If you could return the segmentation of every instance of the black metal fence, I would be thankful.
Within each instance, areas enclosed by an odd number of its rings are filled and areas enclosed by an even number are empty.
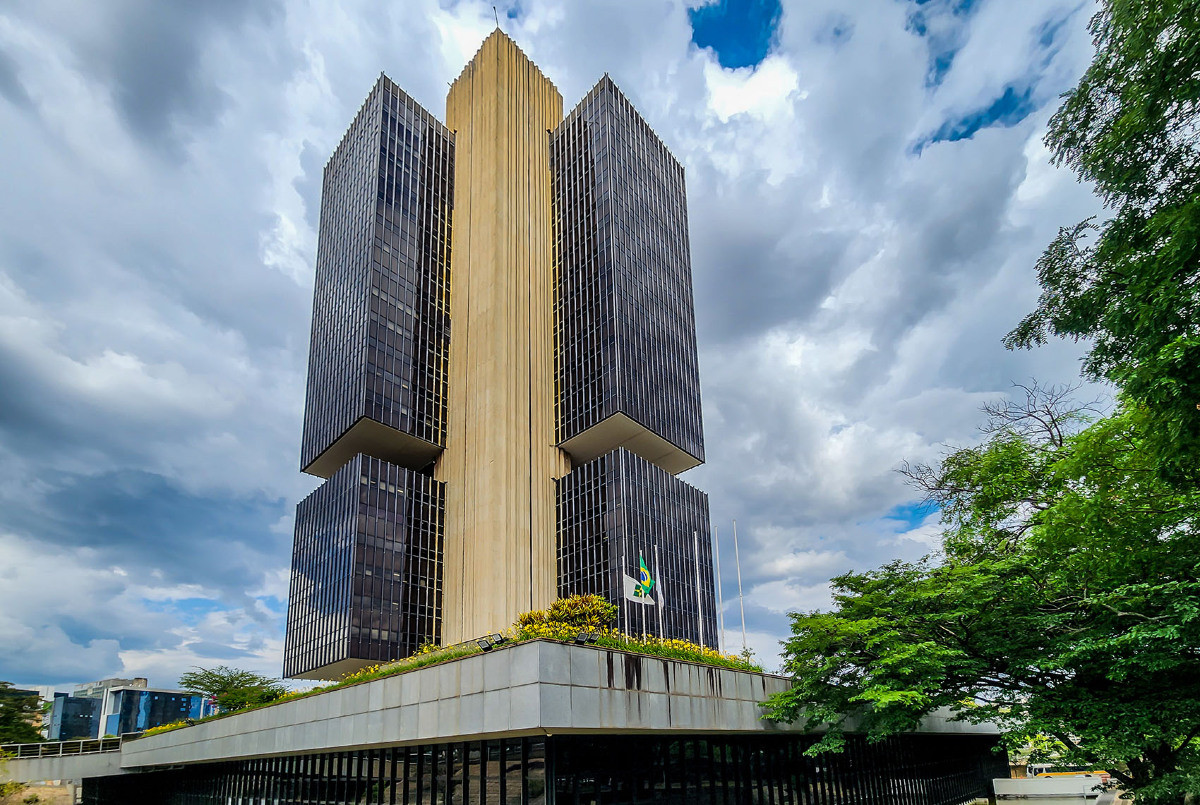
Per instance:
[[[0,744],[0,758],[5,756],[19,759],[64,756],[119,751],[123,741],[139,737],[141,733],[131,733],[125,736],[104,738],[17,744]]]
[[[627,736],[604,735],[539,737],[388,748],[261,759],[86,780],[83,801],[92,805],[272,805],[287,803],[318,805],[611,805],[630,803],[704,803],[708,805],[957,805],[991,797],[991,778],[1008,774],[1007,759],[994,737],[974,735],[908,735],[873,744],[852,735],[842,753],[809,757],[803,752],[817,740],[812,736],[720,737]]]

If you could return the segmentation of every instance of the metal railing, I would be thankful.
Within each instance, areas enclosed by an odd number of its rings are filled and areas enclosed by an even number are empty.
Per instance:
[[[70,756],[95,753],[119,751],[123,741],[140,737],[140,733],[130,733],[119,737],[51,742],[0,745],[0,756],[5,756],[10,759],[19,759]]]

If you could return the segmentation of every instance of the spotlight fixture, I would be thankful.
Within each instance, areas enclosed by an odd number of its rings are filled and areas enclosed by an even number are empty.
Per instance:
[[[487,636],[476,641],[476,644],[485,652],[489,651],[493,649],[493,644]]]
[[[594,631],[590,631],[586,633],[588,643],[593,644],[597,643],[600,636],[598,632]]]
[[[506,641],[506,639],[503,635],[498,633],[495,633],[489,636],[490,640],[493,645],[498,645]]]
[[[578,645],[583,645],[587,643],[588,637],[588,632],[584,631],[580,631],[574,638],[574,643]]]

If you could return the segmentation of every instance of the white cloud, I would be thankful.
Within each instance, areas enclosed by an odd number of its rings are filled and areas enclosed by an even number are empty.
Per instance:
[[[768,557],[762,568],[762,572],[767,575],[794,577],[810,577],[818,575],[826,578],[850,566],[850,561],[844,551],[814,550],[793,551],[774,557]]]
[[[830,586],[827,582],[805,585],[798,584],[791,580],[779,580],[756,585],[746,595],[746,600],[753,605],[761,607],[773,613],[782,614],[793,612],[804,612],[813,610],[828,609],[831,603]]]
[[[791,118],[792,94],[798,90],[798,76],[786,59],[777,55],[771,55],[754,68],[724,69],[713,60],[704,64],[704,75],[708,91],[708,106],[723,124],[736,115],[746,114],[761,121],[778,121],[782,118]]]
[[[26,0],[0,10],[0,48],[17,65],[0,98],[5,194],[0,200],[0,485],[0,550],[0,641],[0,674],[78,679],[137,669],[164,683],[190,665],[212,660],[278,673],[281,624],[267,603],[285,596],[292,505],[314,485],[297,470],[321,169],[381,69],[439,117],[447,86],[493,25],[490,3],[281,2],[275,7],[152,4],[130,25],[131,4],[74,6]],[[1050,164],[1041,140],[1056,95],[1073,84],[1090,59],[1086,9],[1061,0],[1036,4],[980,3],[974,15],[931,17],[925,38],[907,24],[915,6],[893,0],[786,2],[776,50],[754,70],[727,71],[691,43],[685,4],[636,0],[529,1],[505,28],[561,89],[567,109],[607,70],[686,167],[709,463],[686,478],[707,491],[721,535],[727,634],[741,641],[729,521],[738,518],[751,644],[772,658],[787,628],[786,611],[828,605],[828,575],[927,552],[937,531],[930,521],[905,531],[888,513],[918,497],[893,470],[903,460],[935,460],[945,445],[977,439],[978,407],[1017,380],[1067,381],[1076,376],[1079,345],[1057,344],[1032,353],[1007,353],[999,341],[1037,299],[1032,264],[1059,227],[1101,210],[1087,188]],[[1044,106],[1019,124],[913,150],[919,138],[1023,81]],[[154,477],[205,514],[187,538],[115,508],[131,478]],[[76,509],[71,542],[46,524],[49,502]],[[939,86],[928,85],[934,39],[957,53]],[[1065,19],[1049,49],[1040,42],[1048,24]],[[56,571],[65,584],[51,596],[42,580]],[[210,610],[190,608],[184,595],[215,602]],[[170,39],[169,60],[145,45]],[[111,536],[126,519],[142,532]]]
[[[194,665],[214,665],[224,661],[271,676],[278,676],[282,646],[279,617],[263,609],[256,596],[278,594],[278,572],[263,590],[251,592],[250,609],[220,604],[217,591],[195,583],[171,584],[163,581],[160,574],[128,571],[120,566],[106,565],[98,551],[86,548],[67,555],[5,533],[0,535],[0,651],[6,674],[16,680],[41,684],[47,682],[66,690],[73,683],[114,676],[147,676],[154,684],[172,687],[181,673]]]

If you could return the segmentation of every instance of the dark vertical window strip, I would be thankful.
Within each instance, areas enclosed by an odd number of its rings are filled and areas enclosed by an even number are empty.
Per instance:
[[[714,647],[718,642],[706,495],[691,486],[629,452],[620,449],[581,466],[557,482],[558,542],[557,551],[559,596],[592,593],[604,595],[619,608],[618,629],[640,634],[644,615],[648,632],[659,635],[658,609],[623,603],[623,575],[635,576],[639,554],[646,560],[664,598],[662,636],[701,641],[700,619],[704,621],[703,642]],[[696,561],[700,562],[700,597],[696,593]],[[655,546],[661,567],[656,567]]]
[[[292,675],[352,656],[368,661],[384,661],[409,655],[424,642],[437,639],[440,614],[442,519],[444,508],[444,485],[418,473],[360,455],[299,505],[297,512],[297,533],[293,572],[293,587],[308,593],[295,595],[289,605],[289,630],[284,674]],[[429,590],[429,596],[412,595],[413,589]],[[351,636],[362,651],[347,646]],[[334,618],[340,625],[324,624]]]
[[[1006,771],[1004,758],[991,752],[997,741],[989,736],[905,736],[872,745],[860,736],[849,736],[844,753],[809,758],[802,753],[817,739],[812,736],[662,736],[599,735],[531,738],[336,752],[211,764],[86,781],[83,801],[97,805],[125,805],[130,802],[153,801],[168,805],[213,805],[268,801],[337,805],[348,803],[503,803],[515,805],[565,805],[576,802],[689,802],[830,805],[845,803],[919,803],[923,805],[960,805],[991,794],[990,778]]]

